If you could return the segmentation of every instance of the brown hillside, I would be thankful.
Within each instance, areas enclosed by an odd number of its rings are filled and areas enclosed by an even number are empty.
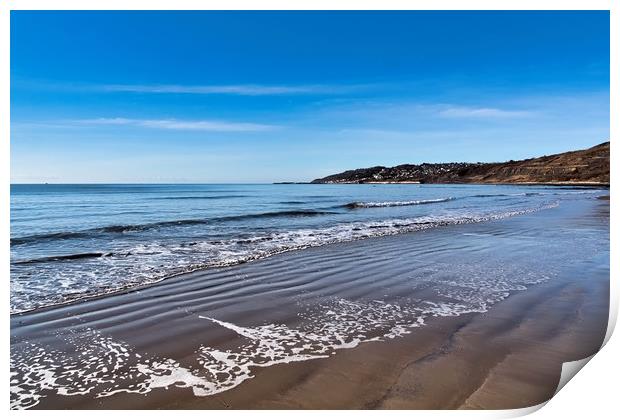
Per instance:
[[[523,160],[500,163],[446,163],[413,165],[407,164],[389,168],[381,166],[352,170],[311,181],[315,183],[404,183],[409,182],[432,183],[521,183],[574,184],[610,184],[610,143],[606,142],[588,149]]]

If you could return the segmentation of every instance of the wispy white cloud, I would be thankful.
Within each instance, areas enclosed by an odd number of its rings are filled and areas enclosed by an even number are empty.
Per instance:
[[[413,85],[411,82],[403,82],[395,83],[378,81],[343,83],[308,83],[286,84],[239,83],[223,84],[194,84],[172,83],[115,83],[63,82],[32,80],[15,78],[11,83],[11,87],[33,90],[47,90],[67,92],[93,92],[161,94],[225,95],[252,96],[320,95],[327,96],[342,95],[369,92],[400,92],[404,89],[411,89]]]
[[[353,124],[361,124],[365,126],[388,127],[392,130],[396,128],[400,130],[404,127],[420,129],[439,123],[445,124],[445,119],[452,119],[454,124],[465,123],[469,120],[475,120],[493,123],[504,123],[512,119],[543,117],[548,113],[548,109],[542,109],[540,105],[529,103],[473,106],[468,104],[431,102],[413,100],[409,98],[400,99],[396,98],[391,100],[379,99],[351,99],[335,102],[321,102],[312,113],[307,114],[311,117],[318,117],[349,127]]]
[[[260,85],[250,84],[228,85],[157,85],[111,84],[98,86],[102,90],[110,92],[160,93],[200,94],[203,95],[215,94],[253,96],[286,95],[340,94],[351,93],[368,89],[375,85]]]
[[[73,120],[72,124],[85,125],[134,126],[158,129],[177,130],[204,131],[229,132],[242,132],[265,131],[273,130],[279,128],[279,126],[244,122],[234,122],[211,120],[188,120],[166,119],[140,119],[118,118],[98,118],[94,119]]]
[[[453,118],[517,118],[531,116],[533,112],[525,110],[510,110],[495,108],[479,107],[451,106],[447,106],[441,108],[438,112],[439,116]]]

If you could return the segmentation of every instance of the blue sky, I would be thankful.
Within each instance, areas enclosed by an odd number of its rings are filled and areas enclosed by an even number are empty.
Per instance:
[[[609,12],[544,12],[49,12],[12,11],[11,20],[11,182],[249,182],[304,181],[348,169],[377,165],[453,161],[504,161],[589,147],[609,139]]]

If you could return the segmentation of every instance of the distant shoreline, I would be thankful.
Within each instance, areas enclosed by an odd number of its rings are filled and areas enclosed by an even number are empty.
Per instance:
[[[505,185],[528,186],[542,186],[591,187],[595,188],[598,187],[609,188],[611,183],[605,182],[573,182],[569,181],[565,182],[561,181],[555,182],[491,182],[487,183],[479,182],[431,182],[409,181],[368,181],[366,182],[332,182],[324,183],[321,185],[353,185],[357,184],[362,185],[368,184],[375,185],[402,184],[421,185]],[[314,185],[317,183],[307,182],[274,182],[273,185]]]
[[[313,180],[314,184],[349,184],[356,183],[381,184],[386,183],[405,184],[483,184],[554,185],[610,185],[610,142],[605,142],[588,149],[567,152],[553,155],[521,160],[493,163],[471,163],[461,162],[406,164],[390,167],[378,166],[349,170]]]

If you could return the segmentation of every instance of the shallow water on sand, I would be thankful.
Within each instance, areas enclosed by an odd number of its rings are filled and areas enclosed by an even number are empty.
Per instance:
[[[328,245],[277,255],[247,264],[216,268],[178,276],[132,292],[15,316],[11,320],[11,403],[13,408],[90,407],[97,403],[165,390],[187,389],[198,398],[221,393],[251,378],[269,366],[326,357],[368,341],[387,340],[414,333],[433,317],[485,312],[510,295],[555,279],[562,273],[579,276],[594,263],[609,266],[609,206],[589,190],[535,189],[540,195],[523,196],[508,207],[489,211],[485,217],[479,216],[486,210],[462,197],[463,207],[425,210],[426,216],[468,212],[470,220],[459,223],[435,223],[413,232]],[[349,223],[378,223],[370,220]],[[589,278],[583,278],[585,288]]]

